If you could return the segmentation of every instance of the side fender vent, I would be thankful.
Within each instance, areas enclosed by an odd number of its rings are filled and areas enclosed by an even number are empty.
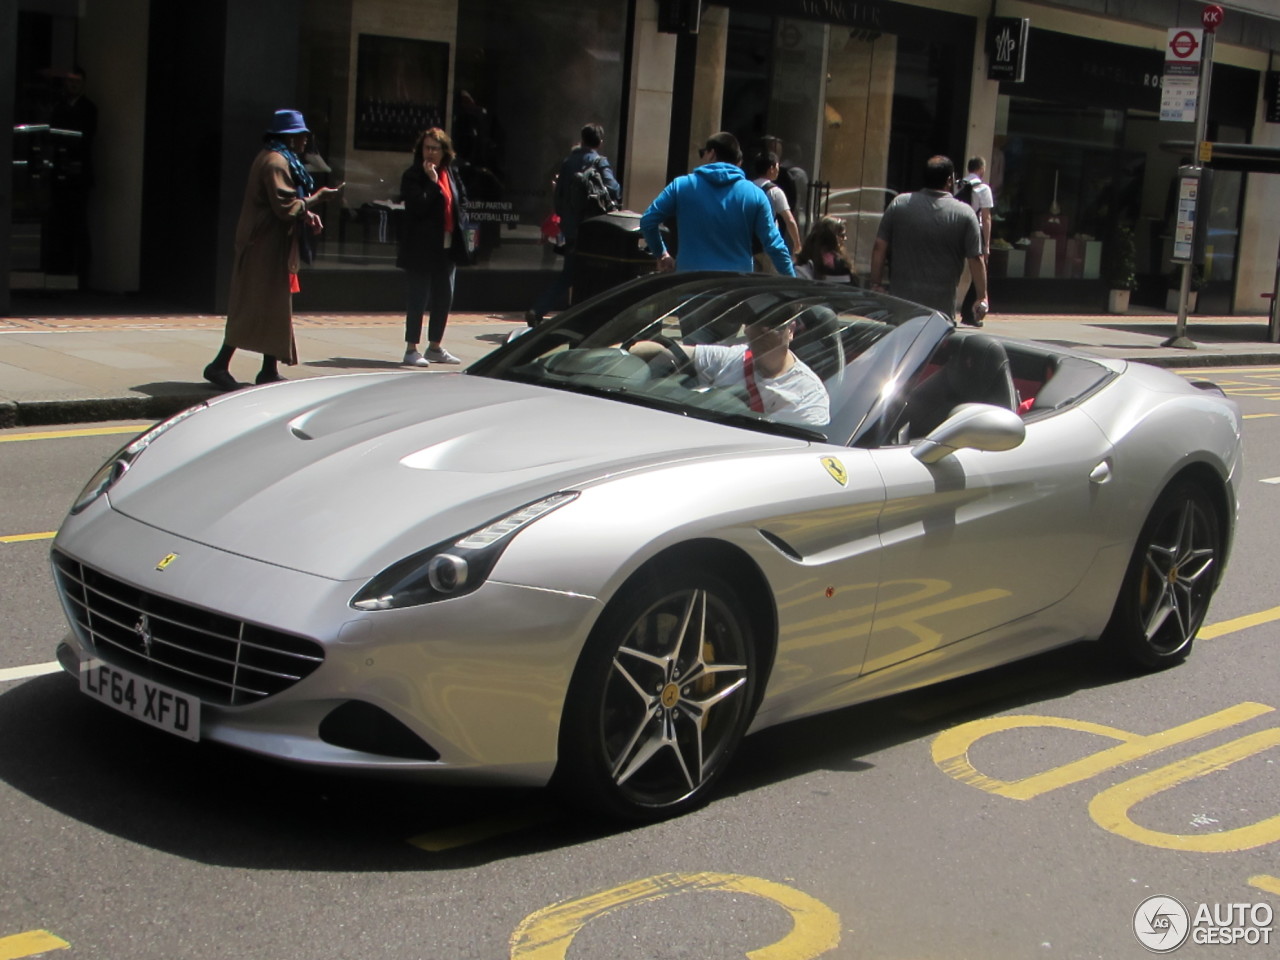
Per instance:
[[[778,536],[766,530],[760,530],[760,535],[776,549],[785,556],[797,562],[802,562],[803,558],[801,554],[785,540]]]

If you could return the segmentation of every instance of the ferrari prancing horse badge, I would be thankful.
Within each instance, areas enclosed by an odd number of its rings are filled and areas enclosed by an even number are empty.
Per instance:
[[[834,479],[843,486],[847,485],[848,476],[847,471],[842,462],[837,457],[823,457],[821,461],[823,465],[832,477]]]

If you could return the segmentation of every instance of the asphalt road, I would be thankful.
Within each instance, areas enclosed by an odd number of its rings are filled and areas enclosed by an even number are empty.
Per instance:
[[[718,799],[705,809],[662,825],[609,829],[565,815],[539,791],[455,790],[293,771],[209,745],[189,745],[94,704],[47,666],[64,627],[46,567],[49,536],[88,475],[128,436],[88,424],[85,436],[0,430],[0,878],[0,958],[44,955],[89,958],[425,958],[803,960],[809,957],[962,960],[1150,957],[1134,933],[1134,913],[1148,896],[1173,896],[1190,909],[1262,904],[1280,913],[1280,619],[1274,587],[1280,504],[1280,367],[1208,372],[1238,397],[1247,416],[1242,516],[1230,569],[1193,657],[1180,668],[1146,677],[1118,670],[1092,646],[1073,647],[979,676],[777,728],[748,740]],[[1276,955],[1280,918],[1269,920],[1271,945],[1243,942],[1261,926],[1236,923],[1236,944],[1186,943],[1179,956],[1259,958]]]

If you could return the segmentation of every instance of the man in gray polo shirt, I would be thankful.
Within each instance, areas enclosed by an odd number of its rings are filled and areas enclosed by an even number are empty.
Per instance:
[[[880,225],[872,254],[869,278],[873,289],[887,289],[883,281],[886,259],[891,261],[889,290],[894,296],[929,306],[954,319],[956,291],[966,260],[969,265],[977,298],[974,310],[979,324],[988,311],[987,280],[978,218],[971,207],[952,197],[955,174],[954,164],[948,157],[937,155],[927,161],[922,190],[898,195],[886,210]]]

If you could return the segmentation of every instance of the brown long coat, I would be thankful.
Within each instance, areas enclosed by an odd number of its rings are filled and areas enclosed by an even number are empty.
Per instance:
[[[224,342],[229,346],[277,357],[284,364],[298,363],[292,324],[292,299],[288,274],[298,271],[298,256],[294,230],[305,229],[306,203],[299,198],[287,160],[279,153],[265,149],[253,160],[236,232],[229,307]]]

